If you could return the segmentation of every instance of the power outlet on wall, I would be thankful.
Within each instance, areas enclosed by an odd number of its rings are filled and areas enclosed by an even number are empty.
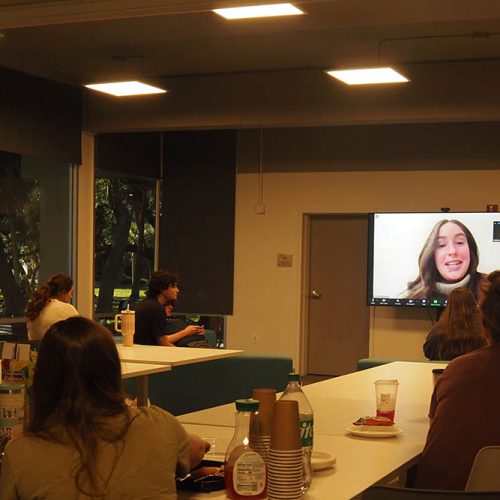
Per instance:
[[[258,337],[255,333],[252,337],[252,344],[257,344],[258,342]]]

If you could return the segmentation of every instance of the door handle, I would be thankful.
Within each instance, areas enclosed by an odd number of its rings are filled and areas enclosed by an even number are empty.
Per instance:
[[[323,295],[315,290],[312,290],[311,294],[311,298],[316,299],[320,299],[322,296]]]

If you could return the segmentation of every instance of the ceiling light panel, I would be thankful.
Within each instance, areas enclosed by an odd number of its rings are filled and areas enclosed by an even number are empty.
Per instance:
[[[377,84],[392,83],[399,83],[408,82],[408,79],[390,67],[381,67],[379,68],[351,69],[352,70],[336,70],[326,71],[329,75],[349,85]]]
[[[94,90],[102,92],[119,97],[127,96],[144,95],[164,93],[168,91],[136,81],[124,81],[122,82],[116,82],[97,84],[88,84],[84,87]]]
[[[279,4],[272,4],[249,6],[230,8],[214,9],[213,12],[229,20],[254,18],[271,17],[281,16],[300,15],[305,13],[290,3],[281,3]]]

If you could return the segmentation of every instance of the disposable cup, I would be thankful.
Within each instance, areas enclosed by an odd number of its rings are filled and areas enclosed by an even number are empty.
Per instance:
[[[291,451],[301,449],[298,402],[291,400],[279,400],[274,403],[274,413],[272,422],[271,445],[271,449],[276,451],[280,450]]]
[[[439,377],[444,371],[444,369],[433,369],[432,371],[433,377],[433,381],[434,385],[436,384],[437,380]]]
[[[272,423],[274,411],[274,403],[276,399],[276,390],[273,388],[253,388],[252,397],[260,402],[258,414],[254,418],[257,420],[258,424],[259,433],[261,437],[270,437],[272,430]]]
[[[377,416],[381,416],[389,418],[394,423],[395,410],[398,387],[399,383],[398,380],[392,379],[394,380],[379,380],[375,381],[376,403],[376,410]]]

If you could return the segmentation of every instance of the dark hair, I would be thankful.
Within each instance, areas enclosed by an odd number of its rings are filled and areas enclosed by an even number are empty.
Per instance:
[[[57,297],[59,294],[69,292],[73,287],[73,281],[67,274],[61,273],[53,275],[34,292],[27,306],[27,316],[28,320],[32,321],[36,319],[44,308],[52,298]]]
[[[63,442],[68,441],[78,451],[78,458],[73,471],[77,489],[84,494],[92,496],[105,494],[109,478],[103,478],[97,470],[99,443],[103,441],[111,443],[121,443],[130,423],[129,417],[122,388],[120,360],[111,333],[102,326],[91,320],[81,317],[73,317],[53,324],[48,330],[41,342],[34,378],[32,411],[28,431],[31,434],[50,441]],[[116,417],[121,415],[123,420],[121,427],[111,426],[105,417]],[[86,485],[90,486],[90,492],[83,490]]]
[[[170,271],[166,270],[159,270],[152,273],[146,293],[146,297],[156,298],[162,291],[166,290],[169,286],[174,285],[178,283],[178,279],[176,275]]]
[[[489,275],[494,277],[493,278],[489,287],[485,294],[486,295],[481,307],[483,325],[489,334],[493,342],[500,342],[500,276],[499,271],[495,271]]]
[[[485,346],[486,342],[483,332],[481,321],[481,317],[476,300],[472,292],[467,288],[461,287],[453,290],[449,295],[447,305],[437,324],[439,333],[438,359],[445,360],[450,360],[466,353]]]
[[[435,224],[428,237],[423,247],[419,256],[419,276],[413,281],[408,283],[408,298],[428,298],[439,295],[435,283],[441,281],[441,276],[436,266],[435,259],[435,251],[437,247],[439,231],[444,224],[451,223],[460,227],[463,231],[466,237],[468,243],[470,258],[470,262],[467,272],[470,276],[470,280],[467,287],[471,289],[476,299],[479,300],[479,294],[478,287],[481,280],[481,275],[476,271],[479,263],[479,253],[476,241],[468,228],[460,221],[453,219],[442,219]]]

